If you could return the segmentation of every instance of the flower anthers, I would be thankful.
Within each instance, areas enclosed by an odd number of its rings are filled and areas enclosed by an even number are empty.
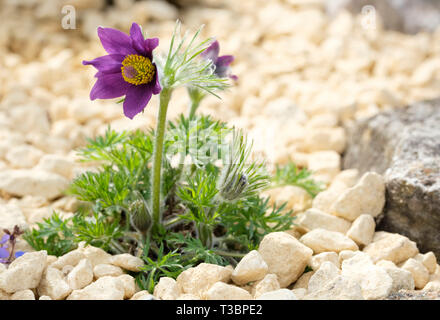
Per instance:
[[[97,80],[90,93],[90,100],[101,99],[110,99],[120,97],[126,95],[123,105],[124,115],[133,120],[134,116],[143,111],[150,100],[153,94],[159,94],[161,90],[156,64],[153,61],[152,51],[159,45],[159,38],[144,39],[141,28],[138,24],[133,23],[130,30],[130,34],[128,35],[116,29],[98,27],[98,35],[102,44],[108,55],[102,56],[90,61],[83,61],[83,65],[93,65],[98,71],[95,76]]]

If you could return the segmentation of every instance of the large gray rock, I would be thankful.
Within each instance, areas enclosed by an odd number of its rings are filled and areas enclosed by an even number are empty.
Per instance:
[[[384,175],[386,186],[386,202],[384,213],[378,219],[378,229],[402,234],[417,242],[419,249],[423,252],[432,251],[440,258],[440,106],[440,99],[420,102],[404,108],[379,114],[347,128],[349,140],[343,160],[343,168],[358,168],[361,172],[374,171]]]
[[[436,0],[348,0],[333,0],[331,1],[326,1],[326,8],[328,13],[332,15],[336,14],[340,9],[346,9],[355,14],[361,14],[363,7],[367,5],[374,6],[376,11],[382,18],[384,28],[412,34],[422,31],[426,31],[433,32],[440,24],[440,1]]]

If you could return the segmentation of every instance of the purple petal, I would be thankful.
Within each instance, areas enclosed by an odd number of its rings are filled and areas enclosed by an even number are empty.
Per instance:
[[[146,106],[151,98],[153,92],[151,86],[145,85],[139,85],[137,86],[130,86],[126,94],[125,100],[123,106],[124,113],[128,118],[133,119],[134,116],[143,111]]]
[[[216,62],[216,66],[229,66],[234,60],[234,56],[230,55],[225,55],[218,58]]]
[[[137,23],[133,23],[130,30],[130,36],[132,40],[132,45],[138,53],[144,56],[147,55],[147,52],[144,45],[144,39],[141,28]]]
[[[211,60],[215,64],[218,58],[220,48],[219,47],[219,42],[216,40],[208,47],[204,50],[201,54],[202,57],[208,60]]]
[[[222,78],[227,77],[229,77],[235,80],[234,77],[237,78],[236,76],[232,75],[231,74],[229,65],[234,61],[234,57],[230,55],[226,55],[218,58],[216,64],[215,74],[220,77]]]
[[[0,248],[0,258],[8,258],[10,254],[9,251],[4,248]]]
[[[215,73],[218,77],[223,78],[228,77],[230,73],[230,67],[228,66],[216,66]]]
[[[4,234],[1,239],[0,242],[0,244],[4,244],[5,243],[10,239],[10,235],[6,234]]]
[[[151,59],[152,59],[152,52],[159,44],[159,39],[157,38],[151,38],[149,39],[145,39],[144,45],[147,52],[147,56]]]
[[[161,90],[161,86],[159,80],[158,74],[157,71],[156,64],[153,63],[154,67],[156,71],[155,72],[155,76],[154,85],[152,85],[152,93],[155,94],[159,94]]]
[[[121,67],[121,64],[125,57],[124,55],[116,54],[109,54],[111,55],[102,56],[90,61],[82,61],[83,65],[91,65],[93,66],[100,71],[112,73],[120,71]]]
[[[98,78],[90,93],[90,100],[101,99],[110,99],[119,97],[124,95],[127,91],[130,86],[130,84],[125,81],[122,76],[120,72],[118,73],[113,73],[107,74],[98,72],[97,75]]]
[[[15,258],[17,258],[25,254],[27,252],[22,251],[18,251],[16,252],[15,253]]]
[[[98,27],[98,35],[105,50],[110,54],[120,54],[124,55],[133,54],[137,54],[136,50],[132,46],[132,41],[130,37],[126,34],[118,30],[110,28],[106,28]]]

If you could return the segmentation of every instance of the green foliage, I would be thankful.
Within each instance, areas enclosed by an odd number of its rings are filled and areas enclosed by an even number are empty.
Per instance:
[[[123,233],[119,219],[113,219],[102,215],[95,212],[92,217],[85,217],[82,215],[75,215],[73,219],[73,227],[76,237],[76,242],[84,241],[88,244],[98,247],[108,251],[112,250],[112,242],[122,237]]]
[[[111,162],[115,160],[112,156],[112,152],[115,146],[123,142],[127,141],[128,135],[126,132],[118,133],[112,130],[111,130],[109,126],[107,130],[103,136],[99,136],[94,139],[87,139],[89,144],[83,149],[78,152],[82,157],[82,161],[106,161]]]
[[[185,236],[181,233],[173,233],[167,240],[169,244],[179,247],[187,265],[194,265],[198,263],[202,262],[220,265],[225,266],[230,263],[223,257],[215,252],[214,250],[206,248],[199,239],[188,236]]]
[[[165,140],[162,176],[162,222],[157,228],[141,227],[139,214],[149,212],[151,196],[151,170],[154,130],[117,133],[109,128],[104,136],[89,141],[88,145],[80,151],[81,160],[99,165],[98,171],[88,171],[77,177],[70,186],[69,192],[85,203],[72,218],[63,220],[56,213],[50,218],[39,224],[38,228],[26,233],[25,238],[36,250],[47,250],[49,254],[62,255],[75,248],[78,242],[83,241],[112,253],[129,253],[141,256],[145,264],[135,278],[139,286],[151,292],[160,277],[165,276],[175,278],[185,269],[204,262],[222,265],[234,264],[250,250],[255,249],[267,233],[291,229],[293,221],[290,211],[285,210],[285,206],[269,206],[269,200],[260,197],[259,191],[267,187],[270,181],[264,163],[250,160],[251,146],[242,132],[229,128],[225,123],[213,120],[210,116],[182,117],[168,123]],[[294,164],[278,169],[273,182],[280,185],[291,184],[298,185],[313,193],[318,192],[319,187],[305,170],[298,171]]]
[[[62,220],[58,214],[55,211],[50,218],[43,219],[43,222],[37,223],[38,229],[27,230],[23,236],[24,239],[36,250],[46,250],[49,255],[61,256],[76,248],[74,240],[75,237],[71,227],[68,224],[71,220]]]
[[[197,170],[193,176],[187,178],[187,184],[183,185],[178,188],[177,195],[187,208],[186,212],[180,216],[180,218],[189,221],[193,221],[197,223],[214,224],[218,214],[216,211],[216,206],[214,199],[218,192],[216,185],[216,179],[215,175],[207,173],[202,170]]]
[[[116,253],[122,253],[111,244],[123,236],[119,220],[110,221],[113,219],[106,216],[95,213],[91,217],[85,216],[80,212],[71,218],[63,220],[55,211],[50,218],[44,219],[42,223],[37,223],[38,228],[27,230],[23,237],[35,250],[45,250],[52,255],[61,256],[77,247],[78,242],[84,241],[88,244]]]
[[[104,208],[124,206],[126,198],[130,190],[127,187],[130,181],[129,177],[119,171],[109,171],[93,172],[88,171],[82,174],[74,180],[70,187],[69,192],[71,194],[76,195],[79,200],[99,203]]]
[[[232,244],[236,250],[250,250],[257,249],[260,242],[265,235],[272,232],[289,230],[293,225],[292,210],[285,211],[286,203],[277,208],[274,204],[271,209],[268,204],[269,198],[264,199],[258,196],[253,196],[247,200],[225,207],[220,216],[221,223],[226,229],[225,243],[230,245]]]
[[[91,202],[98,202],[103,208],[116,207],[127,207],[128,195],[135,190],[138,190],[144,197],[149,198],[150,192],[149,184],[150,170],[148,167],[148,162],[152,155],[152,135],[143,133],[139,130],[131,133],[117,133],[109,128],[103,137],[98,137],[94,140],[89,140],[89,144],[83,149],[78,152],[83,162],[93,162],[97,161],[102,163],[102,169],[98,172],[86,172],[75,179],[68,191],[71,194],[76,196],[81,200]]]
[[[165,254],[163,243],[159,248],[155,258],[151,258],[149,254],[150,252],[150,247],[148,242],[144,248],[144,253],[142,257],[145,263],[141,270],[145,272],[141,274],[135,279],[139,287],[144,290],[147,290],[151,293],[153,293],[155,285],[161,277],[167,277],[176,278],[185,268],[180,261],[180,254],[176,251],[171,251]]]
[[[295,163],[291,162],[284,166],[279,166],[277,165],[275,174],[272,180],[275,186],[280,186],[291,185],[300,187],[307,191],[312,197],[314,197],[323,190],[322,183],[317,182],[311,177],[312,173],[306,169],[299,170]]]
[[[200,168],[213,163],[222,157],[222,149],[226,147],[224,142],[226,135],[230,133],[231,129],[227,127],[225,123],[219,121],[215,121],[209,116],[202,116],[195,118],[187,118],[181,115],[177,122],[169,122],[168,127],[165,146],[167,151],[166,154],[169,160],[174,156],[179,155],[181,160],[188,156],[191,158],[191,162],[196,166]]]

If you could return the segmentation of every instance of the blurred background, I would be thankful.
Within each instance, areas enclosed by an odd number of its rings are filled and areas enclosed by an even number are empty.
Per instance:
[[[86,137],[102,134],[109,124],[116,130],[143,128],[154,125],[157,108],[157,95],[142,114],[131,120],[124,118],[121,105],[109,100],[89,101],[89,93],[94,81],[95,68],[83,66],[81,62],[105,54],[96,33],[97,26],[114,27],[127,33],[133,21],[141,24],[149,37],[160,37],[159,52],[166,53],[175,21],[180,18],[185,29],[195,30],[204,23],[203,36],[217,38],[220,43],[220,54],[234,54],[233,73],[239,76],[238,82],[219,99],[211,97],[203,102],[200,111],[245,129],[255,140],[254,149],[267,157],[270,163],[286,163],[290,158],[299,165],[313,170],[320,180],[328,182],[340,171],[340,156],[346,146],[346,134],[343,128],[348,122],[371,116],[383,110],[401,107],[415,101],[438,97],[440,88],[440,1],[381,0],[377,1],[348,0],[336,1],[312,0],[146,0],[0,0],[0,171],[38,168],[44,155],[58,154],[74,162],[76,148],[84,145]],[[176,92],[169,111],[171,117],[188,110],[189,100],[184,89]],[[83,170],[83,166],[75,165],[65,176],[70,179]]]

